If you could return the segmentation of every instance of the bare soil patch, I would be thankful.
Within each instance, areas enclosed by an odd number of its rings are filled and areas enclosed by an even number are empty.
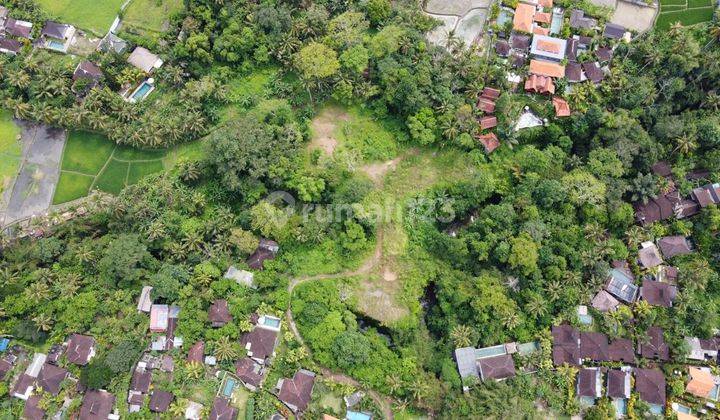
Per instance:
[[[400,156],[396,158],[385,162],[364,165],[359,169],[368,176],[374,184],[381,185],[383,181],[386,174],[390,171],[394,170],[402,159],[402,157]]]
[[[349,114],[339,107],[326,107],[312,122],[311,127],[313,135],[312,140],[309,145],[309,150],[321,150],[324,154],[329,156],[333,154],[338,145],[338,141],[335,137],[335,131],[339,121],[349,121]]]

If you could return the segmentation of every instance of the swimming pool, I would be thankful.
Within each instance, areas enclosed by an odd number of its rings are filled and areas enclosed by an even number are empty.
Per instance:
[[[369,414],[361,412],[357,412],[348,410],[346,414],[346,420],[369,420],[372,418]]]
[[[514,13],[510,10],[506,9],[502,8],[504,9],[501,9],[496,20],[496,24],[501,28],[508,22],[512,21]]]
[[[506,354],[505,344],[495,346],[477,349],[476,348],[475,354],[476,358],[484,358],[502,355]]]
[[[266,326],[267,327],[277,329],[280,327],[280,323],[281,323],[280,319],[275,317],[269,316],[268,317],[267,315],[262,317],[262,325]]]
[[[145,80],[133,93],[130,98],[130,101],[137,102],[143,99],[155,88]]]
[[[623,398],[616,398],[618,399],[613,399],[613,404],[615,408],[616,412],[619,416],[623,416],[627,414],[627,400]]]
[[[59,41],[55,40],[51,40],[47,41],[46,46],[47,48],[63,52],[64,50],[65,52],[65,44]]]
[[[231,378],[228,378],[225,383],[222,390],[222,395],[228,398],[230,398],[231,397],[236,384],[235,380]]]
[[[563,24],[563,10],[556,7],[553,11],[551,23],[550,28],[550,33],[555,34],[559,34],[562,28]]]

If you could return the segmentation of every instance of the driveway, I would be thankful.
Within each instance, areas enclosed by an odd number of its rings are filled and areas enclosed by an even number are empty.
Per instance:
[[[36,215],[44,214],[50,207],[58,180],[62,154],[67,136],[64,130],[35,123],[22,121],[17,123],[22,127],[21,140],[23,148],[23,156],[18,175],[11,190],[6,197],[6,206],[0,214],[0,224],[5,225]]]

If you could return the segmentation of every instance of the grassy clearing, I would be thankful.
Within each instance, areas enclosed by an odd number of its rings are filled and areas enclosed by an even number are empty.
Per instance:
[[[12,118],[12,114],[8,111],[0,109],[0,153],[6,156],[11,156],[20,157],[22,154],[22,148],[18,140],[21,130],[14,122]]]
[[[183,7],[183,0],[132,0],[128,7],[125,9],[123,19],[124,23],[130,26],[149,31],[158,32],[163,32],[167,23],[172,14],[182,11]]]
[[[38,0],[40,6],[62,21],[93,32],[98,35],[103,35],[108,31],[115,18],[119,12],[124,0]]]
[[[86,175],[69,172],[61,172],[60,177],[53,200],[53,204],[59,204],[75,200],[80,198],[86,196],[94,180],[94,177]]]
[[[711,7],[713,6],[713,2],[710,0],[687,0],[687,5],[688,9]]]
[[[687,1],[685,0],[660,0],[660,5],[663,7],[670,5],[682,5],[682,6],[686,5]]]
[[[227,84],[229,104],[222,109],[221,114],[221,121],[224,122],[237,118],[243,115],[261,99],[269,97],[268,91],[271,81],[279,72],[279,68],[271,66],[258,69],[247,75],[237,77],[231,80]]]
[[[238,408],[238,416],[237,418],[241,419],[245,418],[245,414],[247,402],[250,396],[250,393],[244,386],[240,385],[235,388],[232,397],[232,404]]]
[[[359,153],[366,162],[383,161],[396,157],[398,152],[398,143],[397,138],[400,131],[395,123],[390,120],[376,120],[370,113],[359,108],[348,109],[349,120],[345,121],[339,121],[335,133],[336,138],[349,149]]]

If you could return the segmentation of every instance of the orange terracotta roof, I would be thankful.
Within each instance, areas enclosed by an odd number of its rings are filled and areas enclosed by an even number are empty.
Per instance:
[[[489,133],[478,136],[478,140],[482,143],[487,153],[490,153],[496,149],[499,145],[499,141],[495,133]]]
[[[481,118],[480,123],[481,129],[488,129],[497,126],[497,118],[494,116],[485,116]]]
[[[553,6],[553,0],[539,0],[538,2],[540,6],[541,6],[544,8],[552,8]]]
[[[555,108],[556,117],[565,117],[570,115],[570,108],[568,102],[563,99],[559,97],[553,97],[552,102]]]
[[[690,367],[689,371],[691,378],[687,386],[685,391],[702,398],[707,398],[715,385],[713,376],[707,371],[692,367]]]
[[[542,39],[537,42],[536,48],[541,51],[557,54],[561,53],[561,47],[562,43],[554,40]]]
[[[529,68],[530,73],[545,76],[559,78],[564,77],[565,73],[565,67],[557,63],[541,60],[531,60]]]
[[[513,30],[531,33],[533,29],[533,19],[536,10],[534,6],[528,4],[522,3],[518,3],[515,12],[513,20]]]
[[[552,17],[551,13],[547,13],[539,12],[534,15],[534,21],[536,22],[549,24],[551,21]]]
[[[555,87],[551,78],[550,77],[540,76],[534,74],[529,76],[525,83],[525,90],[528,91],[538,93],[546,93],[553,94],[555,91]]]
[[[532,28],[532,33],[538,35],[542,35],[549,36],[549,30],[548,28],[544,28],[539,26],[536,26]]]

